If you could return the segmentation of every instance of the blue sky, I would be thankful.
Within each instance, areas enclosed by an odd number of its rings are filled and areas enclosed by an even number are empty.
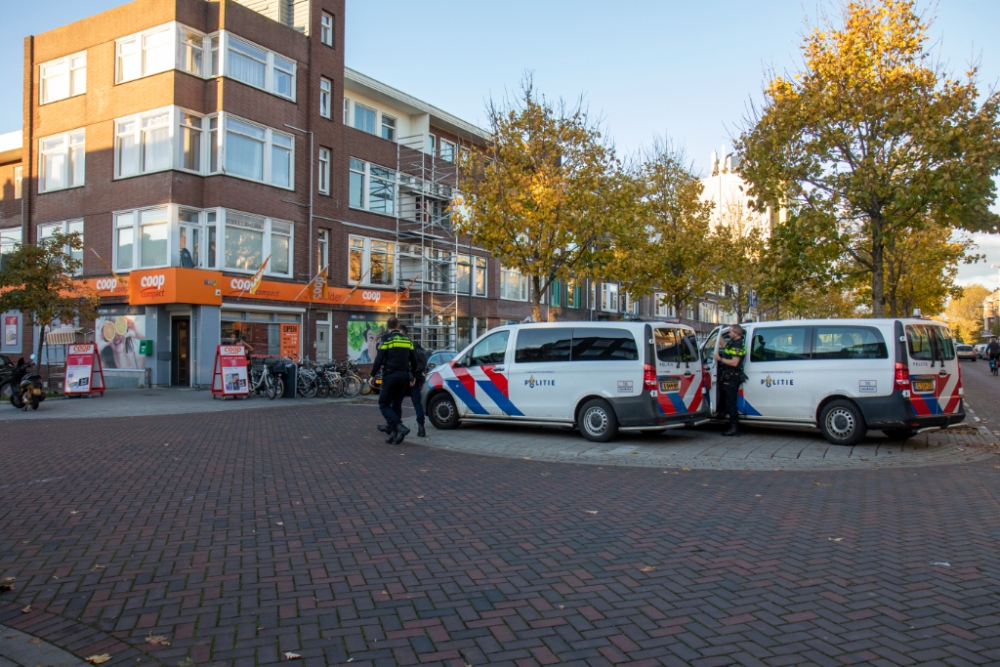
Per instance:
[[[537,88],[550,97],[574,100],[583,93],[593,114],[602,117],[620,152],[631,153],[649,145],[654,135],[667,135],[686,150],[698,169],[707,170],[710,151],[730,144],[751,102],[759,102],[765,67],[794,71],[800,62],[799,47],[806,19],[814,23],[821,9],[835,7],[831,2],[716,0],[604,0],[508,0],[501,2],[458,0],[347,0],[346,64],[468,120],[483,123],[485,101],[516,91],[523,73],[533,71]],[[981,90],[1000,83],[1000,0],[940,0],[920,6],[936,9],[931,34],[935,50],[951,72],[963,72],[973,59],[979,59]],[[33,0],[30,11],[8,9],[0,26],[0,62],[9,63],[0,73],[4,90],[21,91],[22,39],[124,3],[119,0]],[[962,282],[981,281],[991,288],[997,285],[997,272],[987,263],[1000,261],[1000,239],[979,237],[980,248],[990,256],[986,265],[961,269]],[[0,98],[0,132],[19,129],[21,120],[20,94]],[[16,0],[0,0],[0,6],[14,7]]]

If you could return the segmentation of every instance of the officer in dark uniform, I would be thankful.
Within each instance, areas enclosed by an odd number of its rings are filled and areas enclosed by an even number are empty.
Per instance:
[[[411,387],[415,385],[418,366],[413,344],[408,338],[400,333],[398,319],[392,316],[387,323],[389,333],[385,335],[378,349],[371,373],[373,377],[384,368],[383,381],[379,397],[379,408],[387,422],[386,431],[388,437],[386,442],[393,445],[401,443],[410,430],[402,424],[401,406],[403,399]]]
[[[729,340],[725,347],[713,356],[719,363],[718,379],[721,397],[719,415],[728,410],[730,427],[721,434],[725,436],[739,436],[738,423],[738,395],[739,387],[743,381],[743,362],[745,357],[744,340],[744,330],[740,325],[736,324],[729,329]]]

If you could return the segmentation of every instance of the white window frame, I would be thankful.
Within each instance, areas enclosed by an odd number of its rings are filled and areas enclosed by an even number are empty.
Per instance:
[[[39,64],[39,104],[43,105],[81,95],[86,93],[87,59],[87,52],[83,51]],[[58,97],[48,97],[49,82],[56,73],[48,73],[58,68],[63,68],[62,75],[67,77],[66,89],[68,94]]]
[[[219,71],[223,73],[226,77],[257,89],[294,102],[296,101],[297,74],[297,62],[293,59],[284,56],[242,37],[225,30],[219,32],[221,39],[219,53],[221,61]],[[265,52],[265,71],[264,86],[262,87],[235,77],[230,72],[229,65],[229,57],[230,43],[234,40],[238,41]],[[285,95],[277,91],[274,86],[275,56],[291,63],[291,95]]]
[[[320,81],[319,104],[320,109],[319,111],[321,116],[327,118],[331,118],[332,112],[333,88],[331,80],[321,76]]]
[[[13,171],[14,199],[21,199],[23,195],[23,166],[16,166]]]
[[[217,116],[205,116],[181,107],[171,106],[151,110],[115,119],[113,127],[114,135],[114,180],[125,179],[170,170],[178,170],[200,175],[211,175],[211,161],[212,141],[220,141],[218,132],[210,133],[211,120]],[[164,114],[168,114],[168,159],[166,165],[157,169],[143,170],[142,152],[144,148],[143,141],[143,120]],[[200,132],[198,148],[200,155],[199,169],[187,169],[184,165],[184,133],[181,125],[184,121],[185,115],[200,119],[201,125],[200,130],[192,129]],[[127,135],[120,130],[121,126],[131,122],[133,126],[131,133],[136,152],[136,169],[134,173],[122,174],[121,141]],[[221,146],[217,144],[214,148],[221,153]]]
[[[262,261],[272,255],[272,237],[275,232],[273,223],[277,222],[289,226],[289,242],[288,273],[275,272],[273,268],[275,264],[274,260],[269,261],[263,275],[289,279],[294,276],[294,240],[295,226],[293,222],[285,220],[281,220],[257,214],[229,209],[220,209],[220,231],[217,242],[218,258],[218,267],[227,272],[243,273],[253,275],[260,267],[245,269],[230,267],[226,265],[226,226],[227,215],[233,213],[256,217],[264,220]]]
[[[394,240],[368,237],[357,235],[349,235],[348,244],[347,273],[348,284],[353,285],[384,287],[393,287],[398,277],[400,247]],[[372,243],[388,244],[391,249],[392,260],[391,265],[392,274],[389,281],[384,283],[371,281],[371,267]],[[351,253],[359,249],[362,253],[361,276],[359,281],[351,276]],[[357,240],[364,244],[359,248],[354,247]]]
[[[360,131],[376,136],[380,136],[379,131],[380,131],[379,116],[378,110],[372,107],[356,102],[354,102],[353,116],[352,120],[354,121],[351,126]],[[372,128],[371,132],[363,128],[357,127],[358,113],[359,106],[363,110],[372,114]]]
[[[381,113],[379,126],[380,132],[379,136],[385,140],[395,142],[397,135],[397,118],[385,113]],[[387,133],[392,136],[386,136]]]
[[[433,157],[437,157],[437,149],[438,143],[436,135],[429,133],[427,135],[427,140],[425,148],[426,152]]]
[[[522,274],[519,270],[513,269],[509,269],[501,264],[500,281],[500,298],[503,300],[522,301],[528,301],[529,297],[528,290],[528,277]],[[516,276],[520,281],[519,297],[512,296],[508,293],[513,276]]]
[[[654,312],[657,317],[676,317],[676,307],[665,302],[667,295],[664,293],[655,293],[654,295],[655,305]]]
[[[343,124],[349,126],[350,124],[351,99],[345,96],[344,99],[343,120]]]
[[[622,305],[622,312],[626,314],[635,315],[639,315],[639,310],[640,300],[636,300],[632,298],[631,294],[626,291],[621,295]]]
[[[456,289],[458,294],[465,296],[469,296],[469,291],[464,291],[460,281],[462,280],[458,275],[458,266],[467,266],[470,274],[470,289],[473,297],[486,298],[488,295],[488,261],[486,257],[474,255],[463,255],[457,255],[456,262]],[[481,294],[478,288],[478,284],[477,279],[481,274],[483,287]]]
[[[75,130],[39,138],[39,172],[38,185],[40,194],[85,186],[86,162],[86,136],[85,127]],[[44,150],[45,142],[61,138],[64,147],[63,160],[63,174],[67,185],[59,187],[49,187],[46,181],[45,173],[48,159],[59,154],[52,150],[48,151]],[[77,183],[75,179],[77,162],[74,155],[76,147],[80,147],[79,152],[82,162],[80,166],[81,180]]]
[[[394,169],[355,158],[351,158],[351,162],[348,171],[362,175],[361,207],[351,204],[350,181],[348,195],[349,207],[358,210],[364,210],[379,215],[384,215],[390,217],[395,217],[395,210],[400,206],[399,193],[399,173]],[[371,197],[372,167],[389,171],[393,174],[392,183],[392,195],[393,209],[392,213],[371,209]],[[356,163],[361,163],[364,170],[358,170]],[[389,181],[385,177],[377,176],[378,180]]]
[[[263,183],[272,187],[293,191],[295,187],[295,163],[296,155],[295,136],[226,112],[218,112],[221,147],[219,170],[223,173],[231,177],[250,181]],[[263,180],[229,172],[226,168],[226,156],[228,140],[227,119],[233,119],[265,130],[263,164]],[[273,139],[275,134],[291,139],[291,151],[288,177],[290,182],[287,186],[273,182],[272,163]]]
[[[330,195],[331,161],[331,153],[330,149],[324,147],[320,147],[318,153],[318,179],[317,188],[320,194]]]
[[[36,230],[37,238],[37,242],[40,243],[51,234],[45,233],[49,230],[53,230],[61,233],[67,235],[73,232],[79,232],[82,242],[84,239],[84,221],[82,217],[72,219],[38,224]],[[82,263],[84,252],[82,248],[79,250],[71,250],[68,246],[64,246],[64,251],[82,262],[79,268],[71,275],[78,276],[83,274],[83,267]],[[77,229],[71,229],[71,227],[77,227]]]
[[[315,269],[317,272],[322,271],[324,267],[328,267],[330,262],[329,249],[329,245],[330,231],[326,229],[319,229],[317,236],[317,264]],[[327,281],[330,279],[329,272],[327,274]]]
[[[320,31],[320,39],[322,43],[332,48],[335,46],[335,37],[334,33],[335,23],[333,15],[326,12],[321,12]]]
[[[455,143],[441,138],[440,145],[440,156],[442,160],[449,162],[454,162],[457,155],[457,147]]]
[[[601,310],[604,312],[618,312],[619,304],[619,286],[617,283],[603,282],[601,289]]]
[[[125,83],[174,69],[179,69],[179,51],[178,47],[180,24],[171,22],[117,39],[115,50],[115,85]],[[147,62],[147,52],[146,43],[148,38],[158,35],[162,33],[169,33],[170,39],[170,49],[174,56],[173,61],[170,66],[159,69],[152,69]],[[139,60],[138,73],[133,76],[124,74],[122,64],[123,54],[130,44],[135,45]]]

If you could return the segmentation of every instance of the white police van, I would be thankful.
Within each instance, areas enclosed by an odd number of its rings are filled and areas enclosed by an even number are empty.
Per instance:
[[[864,437],[868,429],[880,430],[891,439],[905,439],[921,431],[947,427],[964,421],[963,387],[954,338],[945,324],[925,319],[830,319],[743,323],[746,379],[740,390],[738,402],[742,422],[818,426],[829,443],[852,446]],[[718,363],[713,360],[714,353],[729,342],[729,326],[716,328],[702,345],[712,416],[718,416]]]
[[[460,422],[497,422],[578,427],[586,439],[599,442],[611,441],[620,430],[658,431],[708,421],[705,410],[703,369],[693,329],[684,325],[661,322],[551,322],[504,326],[488,331],[446,366],[438,367],[429,376],[423,390],[426,410],[432,424],[440,429],[456,428]]]

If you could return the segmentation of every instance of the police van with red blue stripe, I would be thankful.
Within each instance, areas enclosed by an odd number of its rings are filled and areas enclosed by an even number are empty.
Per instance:
[[[880,430],[891,439],[904,440],[924,430],[947,428],[965,421],[961,372],[953,336],[946,324],[926,319],[842,319],[775,321],[743,324],[746,379],[739,390],[738,407],[743,423],[817,426],[830,443],[851,446],[862,439],[868,430]],[[715,352],[729,342],[729,326],[714,329],[702,346],[711,413],[715,416],[720,405],[717,380],[718,364],[712,359]]]
[[[501,326],[484,334],[446,366],[434,369],[424,386],[425,407],[431,423],[439,429],[451,429],[463,422],[492,423],[496,422],[577,427],[586,439],[600,443],[613,439],[619,431],[659,431],[707,422],[703,369],[693,328],[680,324],[660,322],[551,322]]]

